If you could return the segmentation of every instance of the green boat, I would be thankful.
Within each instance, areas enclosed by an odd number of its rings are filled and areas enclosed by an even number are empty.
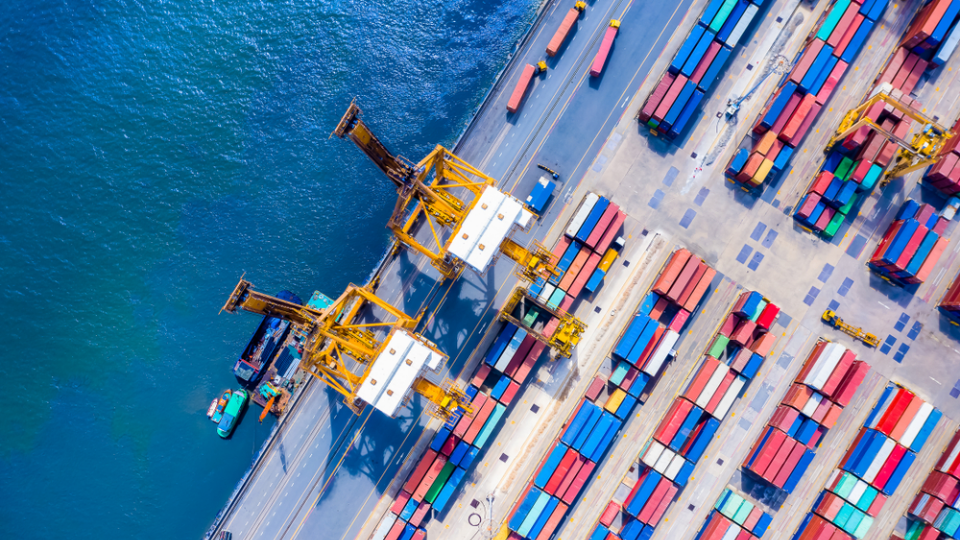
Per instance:
[[[218,433],[220,437],[225,438],[230,437],[238,422],[247,404],[249,395],[247,391],[243,389],[239,389],[233,393],[224,409],[222,418],[218,425]]]

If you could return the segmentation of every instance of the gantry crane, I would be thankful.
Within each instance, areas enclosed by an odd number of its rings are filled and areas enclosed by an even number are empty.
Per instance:
[[[886,83],[878,88],[878,92],[858,107],[848,112],[835,134],[826,146],[827,151],[850,134],[862,127],[867,126],[875,130],[888,140],[900,146],[894,165],[887,170],[884,183],[890,179],[918,170],[933,164],[940,160],[947,140],[956,134],[951,131],[909,106],[905,105],[888,93],[893,87]],[[909,142],[886,130],[866,116],[866,112],[876,103],[881,101],[923,126]]]
[[[350,284],[341,296],[323,309],[299,305],[255,291],[251,283],[241,279],[222,309],[233,314],[237,309],[290,321],[304,336],[301,368],[344,396],[344,403],[359,415],[366,402],[390,416],[395,415],[412,390],[424,396],[432,405],[426,412],[444,420],[448,419],[460,409],[470,411],[469,400],[462,390],[447,380],[432,382],[425,377],[440,366],[445,356],[430,342],[413,331],[422,316],[412,317],[377,297],[370,289]]]
[[[565,357],[570,357],[586,327],[582,321],[567,312],[555,309],[550,307],[533,295],[524,287],[518,286],[514,290],[499,313],[498,318],[503,321],[507,321],[524,328],[539,341],[555,349],[557,353]],[[531,310],[529,303],[559,320],[558,325],[549,336],[539,330],[534,329],[531,324],[524,322]]]
[[[493,179],[439,145],[417,164],[391,153],[360,118],[361,111],[353,100],[332,134],[353,141],[396,186],[399,196],[388,225],[401,243],[428,257],[445,278],[456,278],[468,264],[482,274],[498,251],[519,263],[518,276],[530,282],[558,275],[555,258],[543,245],[535,241],[529,249],[507,237],[516,224],[524,229],[533,216],[516,199],[497,190]],[[425,242],[418,240],[417,235],[423,228],[423,221],[430,230]]]

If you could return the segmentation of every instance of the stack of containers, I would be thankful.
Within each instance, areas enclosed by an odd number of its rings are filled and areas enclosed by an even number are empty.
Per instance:
[[[614,246],[626,217],[618,205],[592,192],[587,194],[567,225],[565,233],[558,241],[553,251],[560,274],[546,282],[542,279],[530,287],[530,293],[553,309],[568,311],[584,289],[594,292],[618,253]]]
[[[787,165],[795,149],[801,142],[820,111],[825,105],[849,66],[855,59],[877,21],[882,14],[889,0],[866,0],[861,3],[854,0],[836,0],[826,13],[821,23],[809,37],[806,45],[795,61],[793,69],[767,103],[753,128],[754,138],[749,150],[744,146],[735,153],[726,170],[726,175],[749,188],[757,187],[783,170]]]
[[[960,533],[960,469],[960,431],[954,436],[908,509],[906,540],[937,540],[957,537]]]
[[[901,386],[889,383],[836,470],[832,474],[824,490],[813,504],[813,512],[807,515],[793,538],[800,539],[826,538],[840,530],[843,538],[864,539],[887,499],[898,487],[941,417],[941,412]]]
[[[795,489],[815,455],[817,448],[828,430],[834,426],[843,409],[850,401],[869,370],[868,364],[856,359],[855,353],[838,344],[820,340],[806,360],[797,377],[742,464],[754,477],[789,493]]]
[[[870,127],[863,127],[849,135],[833,150],[797,208],[795,219],[828,239],[833,237],[853,207],[867,197],[900,147]],[[905,107],[921,110],[923,105],[908,96],[915,90],[925,71],[941,66],[954,50],[960,37],[956,22],[960,7],[954,0],[931,0],[917,14],[899,46],[891,56],[876,79],[874,92],[885,92]],[[928,171],[927,182],[948,195],[960,192],[960,168],[956,168],[960,155],[956,150],[956,137],[946,143],[943,158]],[[879,102],[866,111],[864,116],[902,139],[906,139],[911,128],[911,120],[892,107]]]
[[[481,450],[494,439],[499,430],[501,421],[546,346],[526,330],[508,322],[502,328],[473,374],[465,391],[472,404],[470,414],[458,413],[436,432],[415,466],[404,482],[392,506],[372,537],[377,540],[394,540],[407,537],[407,531],[421,531],[433,510],[438,514],[446,510]],[[556,327],[556,319],[551,319],[542,333],[549,337]]]
[[[671,140],[679,136],[694,115],[702,99],[719,76],[720,71],[759,12],[763,0],[710,0],[699,20],[684,42],[639,112],[638,119],[649,126],[654,134],[664,134]]]
[[[745,540],[762,538],[772,520],[771,516],[728,487],[721,495],[695,539],[700,540],[721,540],[725,538],[732,538],[738,540]]]
[[[620,533],[622,539],[634,538],[632,532],[654,530],[676,496],[686,484],[696,464],[703,455],[734,402],[772,349],[774,338],[768,331],[779,314],[779,309],[756,292],[743,292],[709,346],[703,362],[684,392],[676,398],[640,453],[639,476],[623,503],[623,510],[630,516]],[[732,338],[720,333],[729,327]]]
[[[929,275],[947,246],[949,240],[943,236],[949,222],[945,217],[940,217],[932,206],[908,199],[902,206],[869,260],[868,265],[875,271],[888,278],[908,284],[916,284],[924,282]]]
[[[691,313],[675,303],[671,305],[655,292],[649,292],[615,345],[612,357],[614,367],[609,375],[598,373],[588,387],[582,400],[561,431],[506,520],[512,539],[548,539],[559,525],[569,507],[583,490],[591,475],[612,444],[623,423],[636,407],[649,382],[659,370],[644,369],[654,365],[662,367]],[[692,258],[687,250],[678,250],[661,272],[658,284],[665,274],[673,273],[681,252],[685,261]],[[695,310],[703,296],[704,288],[691,306]],[[608,508],[611,519],[619,511],[615,508]],[[643,358],[643,363],[631,362],[628,358]],[[708,267],[710,279],[716,272]]]

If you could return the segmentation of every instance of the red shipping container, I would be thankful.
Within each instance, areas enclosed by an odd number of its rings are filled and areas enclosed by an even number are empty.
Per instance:
[[[717,407],[734,380],[736,379],[736,374],[732,371],[728,371],[725,375],[716,391],[715,391],[704,410],[712,415],[715,412]]]
[[[943,501],[948,501],[952,503],[955,499],[958,487],[958,480],[950,475],[937,471],[933,471],[924,483],[921,490],[932,495]]]
[[[824,44],[822,40],[816,39],[808,45],[799,61],[798,61],[790,75],[789,80],[799,85],[802,80],[820,52]]]
[[[601,239],[597,244],[595,250],[599,253],[605,253],[609,247],[609,246],[618,235],[621,228],[625,220],[626,216],[622,211],[618,211],[616,216],[611,224],[607,229]]]
[[[764,513],[760,508],[755,506],[751,511],[748,516],[744,521],[743,526],[744,529],[752,531],[754,529],[760,518]]]
[[[509,512],[505,521],[509,522],[514,516],[520,507],[521,506],[520,501],[522,501],[526,498],[530,491],[534,486],[532,481],[527,483],[527,484],[517,501]]]
[[[409,523],[415,527],[419,527],[423,519],[431,508],[431,504],[424,501],[420,503],[420,504],[409,521]]]
[[[582,468],[590,461],[585,457],[578,454],[576,459],[565,476],[556,489],[555,494],[565,494],[576,479]]]
[[[662,296],[666,296],[667,292],[680,274],[687,262],[691,256],[690,252],[685,249],[680,249],[673,253],[669,260],[661,271],[659,276],[651,290]]]
[[[740,349],[736,356],[730,364],[730,368],[740,373],[746,366],[752,357],[754,352],[745,347]]]
[[[812,389],[800,384],[793,384],[789,389],[782,402],[798,410],[802,410],[805,405],[814,392]]]
[[[491,369],[491,366],[485,363],[481,363],[478,367],[470,383],[478,388],[482,386],[484,381],[488,375]]]
[[[516,113],[536,72],[536,68],[528,63],[521,72],[515,87],[507,105],[507,110],[511,113]]]
[[[416,490],[412,495],[412,498],[417,501],[421,501],[427,493],[447,462],[447,458],[441,455],[434,460],[434,461],[430,467]]]
[[[592,253],[584,264],[577,277],[573,282],[568,291],[568,295],[574,299],[579,296],[590,277],[592,276],[602,258],[600,254]]]
[[[719,328],[718,333],[726,337],[732,336],[740,320],[740,319],[736,314],[731,312],[724,321]]]
[[[863,15],[858,14],[848,28],[838,44],[835,48],[833,54],[834,56],[841,57],[846,48],[849,44],[864,20]]]
[[[813,414],[810,418],[819,424],[822,422],[830,408],[831,408],[832,404],[829,400],[823,399],[818,405]],[[805,443],[808,441],[804,441]]]
[[[656,527],[662,517],[668,508],[678,490],[678,486],[672,483],[668,483],[667,489],[666,493],[662,496],[658,505],[650,517],[648,522],[651,527]]]
[[[817,230],[824,230],[835,214],[836,210],[830,207],[828,207],[823,210],[814,227]]]
[[[830,429],[835,426],[836,422],[843,410],[840,406],[836,404],[832,404],[829,410],[822,421],[821,426],[826,429]]]
[[[877,517],[879,513],[882,509],[888,497],[882,493],[878,493],[867,511],[867,514],[872,517]]]
[[[700,394],[707,385],[720,363],[720,361],[711,356],[704,356],[702,365],[685,392],[684,391],[683,396],[691,401],[696,401]]]
[[[780,488],[783,488],[790,475],[791,475],[807,449],[803,444],[796,444],[786,459],[784,464],[773,480],[773,484]]]
[[[528,355],[515,374],[513,378],[518,384],[522,384],[543,352],[546,347],[546,344],[538,341],[533,347]],[[558,319],[554,318],[545,326],[544,333],[545,336],[550,336],[556,328],[558,324]]]
[[[730,341],[740,345],[744,345],[751,339],[756,328],[756,323],[748,319],[742,319],[739,323],[737,328],[732,336],[730,336]]]
[[[606,230],[613,222],[619,211],[619,206],[611,202],[607,207],[591,233],[584,244],[594,249]]]
[[[813,103],[809,112],[805,117],[797,133],[787,142],[790,146],[795,147],[799,145],[808,132],[811,126],[817,117],[822,108],[821,104]]]
[[[903,39],[902,46],[910,48],[920,45],[928,38],[929,38],[951,4],[951,0],[933,0],[914,18]]]
[[[935,469],[941,471],[957,476],[956,472],[960,467],[960,452],[955,456],[951,455],[960,442],[960,430],[954,434],[954,435],[939,459],[936,464]]]
[[[689,80],[699,85],[699,83],[703,76],[709,68],[717,54],[721,48],[721,43],[717,41],[712,41],[691,76]]]
[[[776,121],[771,128],[771,130],[778,134],[782,132],[789,119],[791,118],[801,102],[803,98],[801,94],[795,92],[790,98]]]
[[[651,311],[649,315],[652,320],[658,320],[665,310],[670,306],[670,302],[666,298],[662,297],[658,297],[658,299]]]
[[[752,471],[761,476],[766,472],[777,453],[787,437],[785,433],[774,428],[751,467]]]
[[[847,372],[849,370],[856,358],[856,354],[850,350],[846,350],[843,354],[831,374],[821,388],[821,392],[827,396],[833,394],[839,386]]]
[[[677,303],[681,294],[701,266],[707,266],[699,258],[691,257],[665,296],[670,300]]]
[[[604,511],[599,518],[599,522],[605,527],[609,527],[614,519],[620,511],[620,505],[613,501],[610,501]]]
[[[949,243],[949,239],[945,238],[940,238],[931,250],[922,266],[915,276],[915,283],[921,283],[925,281],[930,274]]]
[[[680,73],[675,79],[652,115],[652,118],[658,122],[661,122],[680,93],[683,87],[686,83],[688,79]]]
[[[791,438],[786,437],[774,457],[762,476],[766,480],[772,483],[783,466],[788,465],[787,459],[800,443]]]
[[[594,379],[588,387],[585,393],[585,397],[592,402],[596,400],[604,386],[607,381],[598,375]]]
[[[554,34],[546,48],[547,55],[551,57],[555,56],[565,40],[570,30],[580,15],[581,11],[576,8],[572,8],[565,16],[560,25]]]
[[[748,159],[740,173],[734,178],[739,182],[744,183],[749,182],[757,171],[764,160],[764,156],[758,153],[751,153]]]
[[[594,462],[586,461],[574,480],[564,495],[561,500],[567,504],[572,504],[573,501],[578,495],[591,474],[595,466]]]
[[[817,104],[824,105],[829,99],[846,70],[848,66],[846,62],[838,61],[833,68],[816,96]]]
[[[638,115],[639,120],[644,123],[648,121],[653,114],[665,94],[673,83],[675,79],[674,75],[666,72],[654,90],[647,99]]]
[[[910,53],[907,57],[891,83],[894,88],[902,90],[905,83],[912,70],[918,62],[920,57],[915,54]]]
[[[805,527],[798,540],[821,540],[822,533],[825,528],[829,526],[829,523],[824,522],[823,519],[816,515],[814,515]]]
[[[680,333],[690,316],[690,312],[683,309],[680,309],[674,316],[667,328],[667,329],[675,332]]]
[[[695,311],[703,296],[711,285],[713,280],[716,275],[716,271],[712,268],[708,267],[706,271],[683,306],[685,310],[691,313]]]
[[[899,441],[903,436],[907,428],[917,413],[924,402],[921,398],[914,395],[901,416],[900,420],[899,420],[891,431],[890,438]]]
[[[851,2],[847,9],[844,13],[840,20],[834,28],[827,40],[826,44],[836,49],[847,30],[853,22],[858,13],[859,7],[859,3],[855,2]]]
[[[772,350],[777,338],[773,333],[765,333],[755,340],[749,347],[755,353],[763,357],[769,355]]]
[[[833,401],[843,407],[847,406],[869,370],[869,365],[861,361],[855,361],[852,368],[847,374],[837,390],[831,397]]]
[[[504,375],[508,377],[513,378],[521,364],[526,358],[532,348],[537,341],[535,337],[532,334],[528,334],[522,341],[518,349],[508,364],[504,371]]]
[[[872,166],[872,162],[866,159],[861,159],[857,164],[855,168],[850,177],[850,179],[854,181],[859,184],[861,183]]]
[[[843,506],[845,502],[843,499],[829,491],[825,492],[820,504],[813,508],[813,511],[820,516],[828,520],[832,520],[836,518],[836,515]]]
[[[776,321],[780,311],[779,307],[771,303],[768,303],[756,321],[757,326],[765,330],[769,330],[773,323]]]
[[[647,524],[652,524],[651,519],[657,510],[664,497],[667,496],[670,487],[674,487],[671,481],[666,478],[661,478],[659,482],[653,491],[650,497],[637,517],[638,520]]]
[[[693,408],[693,404],[685,399],[677,397],[653,434],[654,438],[664,444],[669,445],[672,440],[688,415]]]
[[[891,452],[887,459],[881,467],[872,484],[879,489],[883,489],[903,457],[907,451],[906,448],[897,444]]]
[[[510,405],[513,399],[518,392],[520,387],[519,384],[512,380],[508,385],[501,397],[500,402],[506,406]]]
[[[437,452],[428,448],[421,457],[419,462],[407,480],[403,487],[404,491],[411,493],[416,490],[423,478],[437,456]],[[394,512],[399,515],[400,511]]]
[[[785,405],[779,405],[773,415],[769,424],[783,431],[788,431],[794,422],[799,416],[799,411]]]
[[[406,523],[398,519],[390,530],[384,540],[398,540],[405,527]]]
[[[568,449],[545,485],[543,491],[551,495],[555,495],[562,482],[580,456],[576,450],[572,449]],[[541,464],[541,469],[545,460]],[[536,474],[540,474],[538,469]]]
[[[458,438],[452,435],[450,435],[441,447],[440,453],[445,456],[449,457],[459,442]]]
[[[886,435],[889,435],[913,398],[913,394],[901,387],[885,412],[876,425],[876,430],[881,432]]]
[[[601,73],[607,60],[615,38],[618,32],[619,22],[617,22],[615,26],[611,20],[611,26],[607,27],[603,38],[601,42],[600,47],[591,67],[590,74],[593,77],[598,77]]]
[[[881,75],[877,81],[877,86],[886,82],[892,82],[897,73],[909,54],[908,50],[902,47],[898,47],[893,54],[881,73]]]
[[[845,463],[851,456],[853,452],[862,439],[866,432],[866,428],[858,430],[856,437],[853,442],[849,445],[847,450],[844,456],[841,460],[841,463]]]
[[[901,271],[905,269],[921,244],[928,231],[927,227],[920,225],[910,239],[893,266],[897,270]]]
[[[399,515],[411,497],[411,493],[405,491],[401,491],[398,495],[393,504],[391,505],[390,510],[393,514]]]
[[[568,269],[563,275],[557,287],[566,292],[570,287],[589,257],[594,254],[588,247],[582,247]]]
[[[497,403],[496,400],[488,399],[483,405],[476,415],[474,420],[470,425],[463,437],[463,440],[469,444],[472,444],[477,435],[493,411]]]
[[[542,529],[540,534],[537,536],[536,540],[548,540],[556,530],[563,518],[568,508],[569,507],[561,502],[557,506]]]
[[[900,87],[905,93],[909,93],[913,92],[922,75],[929,65],[927,60],[920,59],[907,77],[905,82]]]
[[[821,195],[814,193],[810,193],[805,198],[803,203],[797,212],[798,216],[804,219],[809,218],[811,214],[821,199]]]
[[[706,273],[709,267],[705,262],[699,260],[696,271],[685,287],[684,287],[677,300],[678,306],[683,306],[687,302],[701,280]]]
[[[741,529],[735,540],[751,540],[753,537],[748,530],[745,530]]]
[[[665,332],[665,328],[662,326],[658,326],[654,333],[653,337],[641,354],[636,364],[637,367],[641,368],[645,366],[648,360],[659,344],[661,339]]]

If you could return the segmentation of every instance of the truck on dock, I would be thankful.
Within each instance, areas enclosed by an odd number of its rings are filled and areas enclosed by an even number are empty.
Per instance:
[[[554,34],[546,48],[546,52],[549,57],[554,57],[562,46],[569,34],[574,24],[586,7],[585,1],[577,1],[567,14]]]
[[[606,30],[603,38],[601,42],[600,47],[591,67],[590,74],[593,77],[599,77],[603,70],[618,31],[620,24],[619,20],[613,19]]]
[[[508,112],[512,113],[516,113],[520,106],[524,98],[534,76],[547,71],[547,67],[545,61],[541,61],[535,66],[528,63],[522,70],[519,78],[512,94],[508,102],[507,107]]]

